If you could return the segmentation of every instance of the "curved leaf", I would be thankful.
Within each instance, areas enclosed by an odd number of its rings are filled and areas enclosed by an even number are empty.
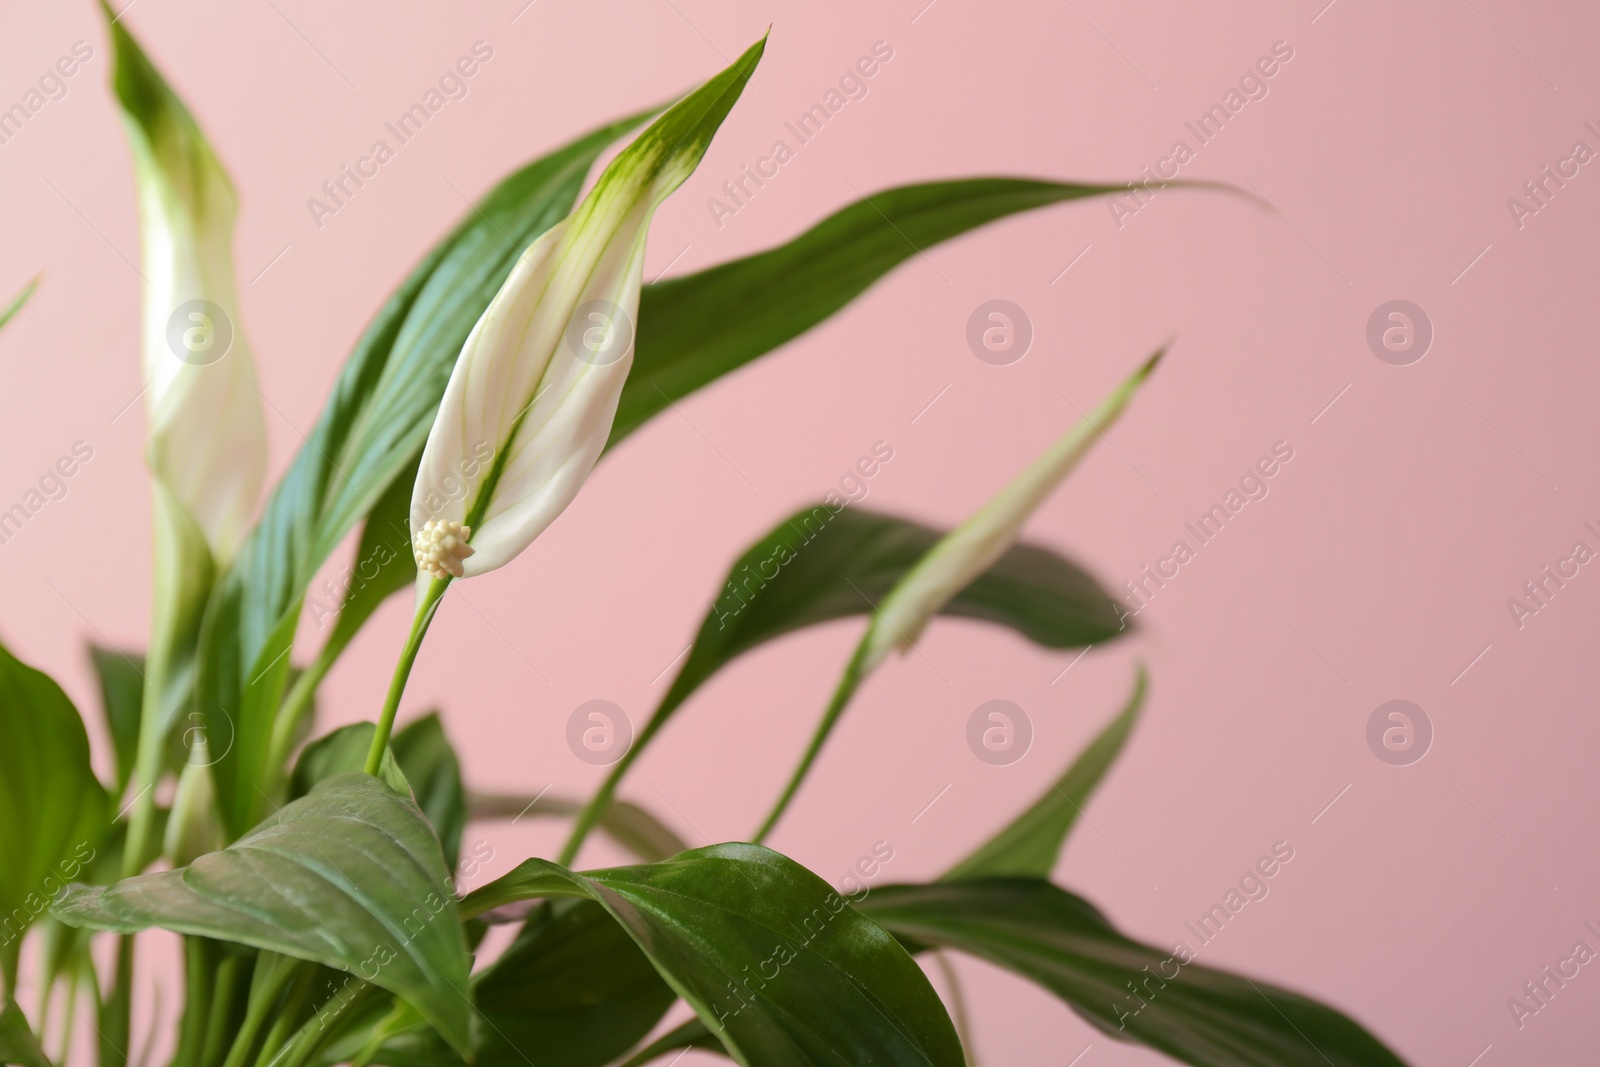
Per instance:
[[[51,1067],[50,1061],[41,1048],[22,1011],[15,1001],[7,1001],[0,1011],[0,1065],[17,1065],[21,1067]]]
[[[203,856],[186,868],[137,876],[106,887],[73,886],[53,910],[60,920],[72,925],[129,934],[152,927],[250,945],[352,973],[405,999],[459,1051],[468,1049],[468,956],[452,888],[435,836],[417,805],[373,777],[346,773],[321,781],[307,797],[290,803],[229,848]]]
[[[24,306],[34,293],[39,283],[39,276],[34,276],[12,299],[0,312],[0,327],[4,327]]]
[[[462,912],[472,915],[519,900],[541,897],[584,897],[598,902],[630,935],[677,994],[686,1000],[737,1061],[748,1067],[799,1064],[959,1067],[965,1062],[953,1028],[927,978],[894,939],[854,909],[819,878],[788,858],[756,845],[726,844],[690,851],[665,862],[576,874],[546,860],[531,860],[465,899]]]
[[[1048,879],[1056,863],[1065,840],[1088,798],[1121,751],[1139,715],[1147,687],[1147,674],[1142,664],[1137,669],[1135,687],[1123,709],[1040,798],[1000,832],[944,875],[941,882],[996,876],[1024,876]]]
[[[455,752],[444,732],[439,714],[434,710],[409,723],[391,737],[390,749],[410,786],[416,800],[440,839],[448,868],[453,870],[459,857],[461,839],[466,820],[466,804],[460,765]]]
[[[908,885],[877,888],[857,907],[911,945],[957,948],[1026,977],[1057,995],[1091,1023],[1117,1039],[1143,1044],[1198,1067],[1404,1067],[1400,1059],[1357,1023],[1335,1010],[1279,987],[1194,963],[1190,950],[1168,952],[1125,938],[1090,903],[1041,879],[995,878],[920,886]]]
[[[95,856],[107,824],[107,798],[91,769],[88,737],[78,711],[58,685],[46,675],[21,663],[0,645],[0,858],[0,980],[8,994],[15,989],[16,965],[22,937],[34,920],[44,915],[51,901]]]
[[[1084,184],[988,177],[915,184],[882,190],[831,215],[786,244],[693,274],[646,286],[641,297],[635,365],[624,390],[608,447],[613,446],[671,403],[797,337],[838,311],[904,260],[933,245],[1011,214],[1085,197],[1126,192],[1125,185]]]
[[[144,655],[91,645],[89,652],[91,662],[99,683],[103,712],[116,760],[116,781],[113,795],[121,797],[132,775],[137,754],[144,683]]]
[[[262,808],[272,729],[287,678],[288,660],[304,592],[321,563],[417,457],[463,342],[527,243],[568,213],[593,161],[607,146],[645,116],[637,116],[600,129],[512,174],[491,192],[423,260],[379,312],[343,368],[321,417],[269,500],[261,518],[212,597],[202,634],[197,699],[214,738],[236,738],[214,769],[225,823],[235,837],[254,825]]]

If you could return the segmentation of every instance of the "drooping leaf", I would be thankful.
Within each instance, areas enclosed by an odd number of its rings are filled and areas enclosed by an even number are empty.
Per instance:
[[[53,1067],[43,1051],[19,1005],[13,1000],[7,1000],[0,1012],[0,1065],[16,1065],[20,1067]]]
[[[79,713],[59,686],[46,675],[21,663],[0,645],[0,858],[0,981],[8,992],[15,990],[16,965],[22,937],[34,920],[44,915],[53,897],[91,861],[107,827],[108,815],[106,794],[91,770],[88,737]]]
[[[868,613],[944,535],[941,531],[904,519],[847,506],[838,509],[820,504],[794,512],[744,552],[727,573],[721,592],[700,626],[690,653],[638,739],[602,787],[597,811],[604,813],[612,789],[635,757],[697,689],[739,655],[801,628]],[[944,607],[944,614],[1001,624],[1048,648],[1083,647],[1117,638],[1126,628],[1116,603],[1087,572],[1046,548],[1017,544]],[[580,821],[573,840],[588,830]]]
[[[640,302],[636,363],[622,397],[610,441],[614,445],[673,402],[797,337],[835,313],[902,262],[933,245],[1012,214],[1079,198],[1126,192],[1124,185],[1073,184],[1010,178],[974,178],[902,186],[879,191],[836,212],[786,244],[694,274],[647,285]]]
[[[1050,877],[1066,838],[1087,800],[1124,746],[1139,715],[1147,686],[1147,675],[1142,665],[1138,666],[1135,686],[1123,709],[1038,800],[1011,823],[943,876],[942,882],[1000,876]]]
[[[438,712],[429,712],[398,731],[391,738],[390,749],[411,787],[414,797],[440,838],[448,868],[454,870],[459,856],[461,840],[466,821],[466,804],[460,766],[455,752],[444,732]]]
[[[128,934],[152,927],[253,946],[349,972],[405,999],[458,1050],[466,1053],[471,1009],[468,990],[469,958],[458,915],[449,871],[445,868],[436,836],[415,803],[378,780],[360,773],[323,779],[307,797],[289,803],[228,849],[201,857],[187,868],[141,875],[104,887],[72,886],[53,912],[68,924]]]
[[[1403,1067],[1401,1060],[1360,1025],[1338,1011],[1294,992],[1196,963],[1192,951],[1170,952],[1136,942],[1119,933],[1089,902],[1038,878],[990,878],[969,881],[876,888],[858,907],[911,946],[956,948],[1028,978],[1061,998],[1088,1021],[1116,1039],[1143,1044],[1196,1067]]]
[[[425,257],[375,317],[340,374],[321,417],[270,498],[258,524],[213,595],[202,636],[197,698],[215,737],[236,732],[235,744],[215,766],[221,809],[234,837],[251,827],[262,810],[272,724],[284,691],[290,648],[307,586],[326,557],[416,459],[463,341],[530,240],[567,215],[593,161],[609,144],[644,118],[637,115],[587,135],[512,174],[470,211],[459,225]]]
[[[35,275],[12,299],[0,312],[0,328],[4,327],[23,307],[34,293],[39,283],[39,277]]]
[[[688,850],[689,846],[654,814],[639,805],[623,800],[612,801],[599,821],[599,826],[619,845],[643,861],[654,862]],[[536,818],[570,818],[584,809],[584,802],[547,793],[534,796],[503,794],[469,794],[469,817],[474,820]]]
[[[99,682],[104,717],[115,755],[117,771],[113,795],[121,796],[132,774],[136,758],[142,703],[144,656],[138,653],[91,646],[89,650],[91,662]]]
[[[465,899],[461,908],[469,916],[519,900],[541,897],[584,897],[598,902],[631,936],[675,992],[686,1000],[737,1061],[749,1067],[785,1064],[960,1066],[964,1061],[953,1027],[926,977],[894,939],[854,909],[819,878],[792,861],[759,845],[725,844],[690,851],[665,862],[576,874],[546,860],[531,860]]]

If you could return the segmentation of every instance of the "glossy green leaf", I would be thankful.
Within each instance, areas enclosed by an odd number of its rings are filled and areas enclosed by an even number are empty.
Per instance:
[[[321,417],[269,500],[262,517],[212,597],[202,636],[197,698],[214,738],[233,732],[237,740],[215,767],[220,803],[227,826],[235,837],[253,825],[264,807],[262,784],[270,778],[271,734],[287,680],[288,658],[306,588],[322,562],[416,459],[464,339],[528,242],[568,213],[596,156],[643,117],[637,116],[598,130],[512,174],[468,213],[461,224],[428,254],[379,312],[341,372]]]
[[[17,661],[4,647],[0,647],[0,858],[0,984],[13,991],[21,939],[34,920],[45,914],[52,898],[92,860],[104,834],[109,815],[105,792],[91,770],[87,732],[76,708],[52,678]]]
[[[1007,178],[977,178],[909,185],[883,190],[843,208],[784,245],[693,274],[646,286],[641,299],[634,368],[623,393],[610,443],[615,444],[674,401],[788,342],[834,314],[900,263],[931,246],[1008,215],[1074,199],[1125,192],[1126,186],[1066,183]]]
[[[688,844],[649,810],[631,802],[618,800],[611,803],[599,821],[599,826],[620,846],[645,862],[654,862],[687,850]],[[474,820],[536,818],[570,818],[584,809],[584,802],[544,792],[536,796],[504,794],[469,794],[470,817]]]
[[[1050,877],[1066,838],[1088,798],[1122,750],[1139,715],[1147,688],[1147,675],[1142,665],[1138,666],[1135,686],[1123,709],[1038,800],[1002,830],[943,876],[942,881],[1002,876]]]
[[[471,1007],[468,992],[469,957],[455,903],[452,882],[431,827],[413,801],[371,776],[347,773],[323,780],[305,797],[286,805],[231,847],[202,857],[186,868],[142,875],[104,887],[73,886],[53,910],[65,923],[127,934],[151,927],[249,945],[353,973],[405,999],[458,1050],[467,1051]]]
[[[131,777],[136,759],[144,682],[144,656],[140,653],[90,646],[90,659],[99,683],[103,713],[115,755],[117,771],[114,795],[121,796]]]
[[[537,896],[595,899],[628,932],[672,989],[688,1002],[736,1060],[745,1065],[858,1064],[958,1067],[965,1062],[952,1025],[926,977],[896,940],[854,909],[818,877],[778,853],[752,844],[725,844],[689,851],[662,863],[578,873],[536,858],[468,897],[461,906],[468,915]]]
[[[0,1011],[0,1065],[17,1065],[21,1067],[51,1067],[50,1061],[41,1048],[21,1009],[15,1001],[7,1001]]]
[[[1026,977],[1057,995],[1086,1019],[1114,1038],[1143,1044],[1197,1067],[1401,1067],[1402,1061],[1360,1025],[1334,1009],[1282,988],[1192,962],[1194,945],[1173,953],[1135,942],[1118,932],[1092,904],[1041,879],[996,878],[918,886],[877,887],[858,907],[912,946],[956,948]]]
[[[35,276],[14,296],[10,302],[0,309],[0,328],[4,327],[24,307],[35,291],[39,283],[39,277]]]

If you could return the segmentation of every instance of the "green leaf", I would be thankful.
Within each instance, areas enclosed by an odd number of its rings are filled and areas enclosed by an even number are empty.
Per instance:
[[[641,299],[634,366],[624,390],[608,448],[614,445],[676,400],[782,345],[833,315],[901,262],[935,244],[1011,214],[1084,197],[1126,192],[1126,186],[1065,183],[1008,178],[977,178],[910,185],[883,190],[843,208],[784,245],[687,276],[645,286]]]
[[[309,795],[287,805],[229,848],[202,857],[186,868],[140,875],[106,887],[72,886],[53,912],[68,924],[128,934],[153,927],[247,945],[353,973],[407,1001],[458,1050],[466,1053],[471,1006],[468,994],[469,958],[449,876],[433,831],[415,803],[369,775],[344,774],[319,782]]]
[[[144,682],[144,658],[141,653],[91,646],[89,650],[90,659],[100,685],[103,712],[115,755],[117,768],[114,795],[121,796],[131,777],[136,759]]]
[[[468,897],[461,907],[469,915],[534,897],[583,897],[597,901],[628,932],[673,990],[687,1001],[741,1064],[861,1064],[959,1067],[965,1062],[951,1022],[922,971],[891,936],[855,910],[823,881],[793,861],[758,845],[726,844],[686,852],[666,862],[576,874],[548,861],[533,859]]]
[[[309,795],[318,783],[338,775],[362,772],[375,728],[369,721],[339,728],[311,742],[302,752],[290,777],[289,796],[292,801]],[[385,753],[379,775],[391,788],[405,796],[412,796],[412,790],[408,779],[399,766],[391,746]]]
[[[106,830],[108,805],[105,792],[91,770],[88,737],[78,711],[58,685],[46,675],[21,663],[0,645],[0,858],[0,978],[8,991],[15,989],[16,965],[22,937],[31,923],[45,913],[52,898],[92,860]]]
[[[1048,879],[1056,864],[1063,844],[1082,808],[1124,746],[1139,715],[1147,688],[1147,675],[1142,663],[1137,670],[1135,686],[1123,709],[1046,792],[1010,824],[942,877],[941,882],[999,876],[1021,876]]]
[[[0,1065],[18,1065],[22,1067],[51,1067],[50,1062],[41,1048],[22,1011],[15,1001],[8,1001],[0,1011]]]
[[[1335,1010],[1291,991],[1195,963],[1192,951],[1168,952],[1133,941],[1116,930],[1091,903],[1040,879],[994,878],[919,886],[892,886],[875,889],[858,907],[910,945],[956,948],[1019,974],[1050,990],[1111,1037],[1149,1046],[1183,1062],[1204,1067],[1401,1067],[1402,1061],[1360,1025]]]
[[[838,510],[821,503],[794,513],[753,545],[731,566],[719,595],[697,633],[692,652],[665,695],[656,716],[666,717],[725,664],[755,647],[796,630],[845,617],[868,614],[896,582],[942,538],[945,532],[900,518],[851,507]],[[1115,638],[1125,631],[1117,604],[1086,571],[1047,549],[1018,544],[945,606],[942,613],[1000,624],[1045,647],[1060,649],[1083,647]]]
[[[453,871],[459,857],[461,839],[466,821],[466,804],[460,766],[455,752],[444,732],[438,712],[429,712],[395,733],[391,739],[390,749],[410,785],[416,800],[441,840],[447,865]]]
[[[202,635],[197,697],[215,738],[236,732],[235,744],[214,768],[225,823],[234,837],[253,826],[263,808],[262,786],[268,779],[272,729],[287,679],[289,653],[306,589],[321,563],[416,460],[462,344],[524,247],[569,212],[593,161],[608,145],[643,119],[642,114],[602,128],[515,172],[492,191],[424,259],[378,313],[341,372],[321,417],[269,500],[259,522],[212,597]]]
[[[687,850],[689,846],[654,814],[639,805],[618,799],[612,802],[600,818],[599,825],[620,846],[645,862],[654,862]],[[504,794],[469,794],[470,819],[477,820],[558,817],[572,817],[584,809],[586,803],[569,798],[542,793],[536,796]]]
[[[23,307],[34,293],[39,283],[39,276],[35,276],[26,285],[0,312],[0,328],[4,327]]]

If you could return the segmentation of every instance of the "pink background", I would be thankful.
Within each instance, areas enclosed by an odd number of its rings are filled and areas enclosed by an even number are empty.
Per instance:
[[[1141,634],[1073,661],[979,624],[935,623],[917,654],[883,668],[859,697],[773,843],[833,881],[878,839],[895,848],[888,880],[933,877],[1034,797],[1116,708],[1141,657],[1154,676],[1146,718],[1056,871],[1137,937],[1170,944],[1277,840],[1296,857],[1199,958],[1298,987],[1353,1013],[1415,1064],[1577,1063],[1600,1035],[1600,976],[1585,970],[1519,1031],[1506,1000],[1600,922],[1593,759],[1599,578],[1588,566],[1519,630],[1505,601],[1599,523],[1592,318],[1600,178],[1587,167],[1519,230],[1505,202],[1600,120],[1600,83],[1591,58],[1600,18],[1588,5],[1469,0],[1395,6],[1351,0],[1231,4],[717,3],[494,0],[476,5],[140,0],[125,17],[201,118],[242,193],[237,252],[245,322],[260,364],[276,476],[313,422],[337,368],[381,299],[475,196],[514,166],[583,130],[696,83],[773,25],[767,58],[698,172],[657,216],[647,274],[695,270],[781,241],[860,194],[902,182],[984,173],[1094,179],[1136,177],[1278,40],[1295,54],[1183,175],[1254,184],[1281,215],[1221,195],[1167,191],[1118,228],[1103,200],[1035,211],[914,257],[839,318],[657,419],[604,462],[572,509],[512,567],[452,591],[413,676],[403,715],[440,705],[476,787],[582,795],[602,777],[567,751],[566,716],[586,699],[613,699],[641,724],[735,552],[796,505],[822,495],[879,439],[896,455],[870,484],[869,506],[946,524],[964,517],[1076,415],[1172,331],[1179,343],[1123,423],[1030,524],[1029,537],[1071,553],[1114,588],[1152,563],[1276,441],[1289,442],[1295,459],[1140,615]],[[103,28],[90,4],[8,4],[0,15],[0,102],[8,106],[80,38],[96,55],[0,154],[0,293],[46,272],[35,302],[0,338],[0,508],[81,438],[95,457],[0,554],[4,640],[61,680],[99,730],[85,641],[142,646],[149,609],[141,405],[114,419],[137,393],[138,238],[127,149],[109,93]],[[696,844],[746,836],[777,791],[861,627],[851,620],[751,654],[696,698],[623,786]],[[1104,1039],[1043,991],[963,959],[983,1061],[1027,1065],[1155,1063],[1160,1056]],[[495,58],[345,209],[316,228],[304,203],[481,38]],[[717,228],[705,203],[881,39],[895,58],[748,206]],[[409,613],[391,602],[326,684],[324,725],[374,716]],[[963,742],[967,715],[993,697],[1020,703],[1037,730],[1031,753],[1009,768],[979,763]],[[1028,356],[1008,368],[980,363],[963,340],[968,314],[996,296],[1025,307],[1036,333]],[[1435,326],[1431,352],[1411,367],[1380,363],[1363,336],[1373,308],[1395,297],[1420,303]],[[1380,763],[1364,740],[1371,711],[1394,697],[1418,702],[1436,730],[1428,757],[1406,768]],[[557,845],[562,825],[528,820],[469,829],[496,854],[477,882]]]

